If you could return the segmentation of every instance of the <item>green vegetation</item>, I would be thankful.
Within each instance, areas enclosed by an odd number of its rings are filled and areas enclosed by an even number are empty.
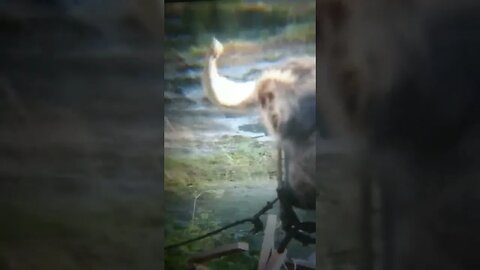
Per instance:
[[[291,2],[279,2],[274,4],[256,3],[244,3],[232,1],[226,2],[216,1],[218,2],[182,4],[184,3],[166,4],[166,25],[167,43],[167,47],[187,52],[186,58],[205,56],[213,34],[221,40],[236,38],[230,42],[235,51],[243,50],[247,53],[252,50],[252,46],[263,50],[273,45],[297,43],[315,43],[315,1],[305,1],[293,6]],[[226,44],[225,53],[229,51],[228,44]],[[246,39],[253,42],[246,44]]]
[[[236,238],[231,232],[233,230],[228,230],[221,233],[194,243],[171,250],[167,250],[165,254],[165,269],[187,269],[187,262],[189,255],[199,252],[205,251],[225,244],[240,241],[250,242],[253,236],[246,234]],[[194,223],[190,223],[185,228],[168,222],[165,229],[166,245],[181,242],[204,234],[219,228],[222,225],[215,221],[217,220],[208,210],[198,214]],[[250,270],[257,264],[259,250],[251,250],[250,252],[223,257],[212,260],[205,264],[210,269],[227,269]]]
[[[227,54],[232,51],[243,53],[249,53],[253,51],[260,51],[264,52],[273,47],[283,46],[296,43],[298,44],[305,43],[315,44],[316,33],[315,22],[312,22],[292,24],[285,27],[278,33],[274,35],[265,35],[264,40],[255,43],[237,40],[231,40],[225,43],[225,53]],[[207,53],[210,43],[210,39],[203,42],[191,46],[185,56],[186,59],[192,58],[203,57]]]
[[[209,145],[212,151],[208,154],[183,156],[175,155],[175,151],[166,154],[164,166],[165,174],[165,181],[164,185],[166,194],[165,201],[166,208],[165,229],[166,245],[181,242],[217,229],[225,224],[221,223],[218,213],[214,213],[208,208],[198,208],[192,221],[190,207],[196,195],[202,194],[202,196],[222,195],[221,185],[232,182],[237,184],[271,180],[276,171],[275,146],[270,142],[260,142],[243,136],[224,136]],[[247,233],[239,233],[239,227],[235,227],[209,238],[172,250],[166,251],[165,256],[166,269],[185,269],[188,257],[193,253],[203,251],[229,243],[240,241],[251,243],[254,236]],[[205,265],[211,269],[252,269],[256,265],[259,252],[250,246],[250,252],[219,258],[211,261]],[[231,221],[246,217],[242,212],[241,216],[230,216]],[[248,214],[255,214],[253,210],[247,209]],[[172,208],[182,209],[183,214]],[[184,207],[179,204],[189,207],[186,212]],[[180,214],[184,218],[178,218]]]
[[[164,171],[164,187],[165,191],[178,192],[183,191],[186,187],[190,187],[196,190],[203,190],[211,184],[215,183],[228,181],[233,182],[267,180],[274,176],[276,172],[275,154],[276,150],[272,143],[261,142],[241,136],[225,136],[210,144],[211,153],[207,154],[177,157],[174,152],[165,154]]]
[[[286,42],[290,43],[297,42],[314,43],[316,36],[316,30],[314,21],[309,23],[297,24],[293,24],[289,25],[279,34],[271,38],[269,42]]]

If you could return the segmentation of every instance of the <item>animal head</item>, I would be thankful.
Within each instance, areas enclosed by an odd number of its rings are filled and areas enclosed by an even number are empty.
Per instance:
[[[290,116],[291,112],[295,109],[297,100],[295,93],[295,87],[296,77],[288,70],[284,71],[276,70],[272,70],[264,73],[261,78],[257,82],[256,86],[257,94],[257,98],[262,115],[263,121],[270,135],[277,137],[279,135],[281,123],[285,123]]]

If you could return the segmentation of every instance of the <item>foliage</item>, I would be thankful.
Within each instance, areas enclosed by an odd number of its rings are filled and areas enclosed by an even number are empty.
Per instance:
[[[194,193],[206,192],[210,185],[217,184],[227,181],[244,182],[266,180],[273,176],[276,169],[275,156],[276,150],[272,142],[262,142],[242,136],[222,136],[208,146],[212,151],[206,154],[181,156],[172,152],[166,154],[164,166],[165,174],[166,206],[174,201],[179,202],[191,201]],[[218,217],[210,210],[197,208],[194,223],[190,223],[190,213],[186,213],[179,218],[177,210],[167,209],[166,214],[165,236],[167,245],[180,242],[206,233],[225,225],[220,223]],[[252,242],[253,236],[249,234],[239,232],[239,226],[216,235],[165,253],[166,269],[185,269],[188,257],[193,253],[208,250],[225,244],[239,241]],[[206,265],[211,269],[251,269],[255,266],[259,252],[251,249],[250,252],[216,259]]]
[[[212,152],[209,154],[197,155],[182,157],[177,157],[174,152],[165,154],[164,166],[165,176],[164,189],[170,191],[178,191],[183,188],[190,187],[195,189],[202,190],[212,182],[221,181],[257,181],[260,179],[269,180],[276,171],[275,154],[275,148],[271,143],[261,142],[241,136],[224,136],[216,142],[212,143]]]

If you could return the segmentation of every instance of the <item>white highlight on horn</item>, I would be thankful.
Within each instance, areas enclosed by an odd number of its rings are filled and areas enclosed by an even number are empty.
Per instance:
[[[227,108],[243,108],[256,102],[257,98],[255,86],[255,81],[237,82],[231,80],[219,74],[217,66],[217,60],[224,50],[223,45],[215,38],[213,38],[209,54],[207,56],[206,62],[202,79],[203,90],[206,97],[216,106]]]

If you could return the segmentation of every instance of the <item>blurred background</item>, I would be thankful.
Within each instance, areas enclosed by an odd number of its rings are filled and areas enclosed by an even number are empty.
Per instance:
[[[160,22],[163,10],[161,1],[140,0],[136,1],[108,0],[6,0],[0,2],[0,269],[161,269],[163,264],[162,219],[162,146],[163,142],[162,115],[162,84],[163,68],[161,42],[163,26]]]
[[[260,118],[260,112],[255,108],[240,112],[222,110],[212,105],[204,96],[201,83],[201,78],[208,49],[214,37],[223,43],[225,49],[218,61],[220,74],[236,81],[256,80],[264,69],[280,65],[291,58],[308,55],[315,56],[315,13],[316,1],[200,1],[165,3],[165,87],[164,97],[165,145],[164,199],[165,213],[165,244],[169,245],[201,235],[227,224],[251,216],[276,197],[277,156],[275,144],[266,133]],[[263,239],[263,232],[256,235],[248,234],[252,224],[245,224],[225,231],[215,236],[165,253],[165,269],[185,269],[186,261],[191,254],[234,242],[243,241],[250,244],[250,252],[213,260],[206,265],[211,269],[255,269]],[[293,240],[289,246],[289,256],[305,259],[314,252],[313,247],[304,247]],[[309,220],[315,220],[315,214],[302,212],[302,217]],[[281,240],[284,236],[279,228],[276,240]],[[278,214],[278,205],[270,212]]]

